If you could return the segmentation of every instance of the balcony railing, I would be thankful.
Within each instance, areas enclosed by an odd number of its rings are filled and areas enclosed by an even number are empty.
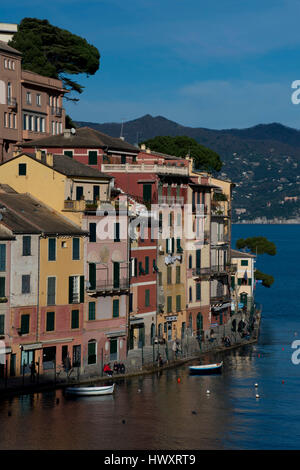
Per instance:
[[[211,296],[211,303],[215,303],[222,302],[230,301],[231,299],[231,298],[230,294],[226,293],[227,294],[217,293],[212,293]]]
[[[86,208],[86,201],[84,200],[65,200],[64,203],[64,210],[69,211],[84,211]]]
[[[131,164],[125,163],[127,164],[103,164],[101,170],[103,172],[111,173],[112,172],[137,173],[152,173],[169,174],[188,175],[188,167],[180,167],[163,165],[151,164]]]
[[[158,204],[162,204],[173,205],[177,204],[182,205],[184,204],[184,197],[178,196],[171,196],[159,195],[158,198]]]
[[[57,117],[62,117],[62,112],[63,108],[61,107],[53,107],[52,105],[51,110],[51,114]]]
[[[225,266],[227,267],[226,268],[227,272],[233,272],[231,273],[237,272],[237,265],[235,264],[229,264]]]
[[[113,292],[111,293],[127,290],[129,289],[129,280],[130,279],[126,278],[125,279],[121,279],[117,281],[111,280],[102,280],[96,281],[96,286],[91,286],[88,282],[86,288],[87,292],[93,293],[97,293],[104,292],[104,293]]]
[[[10,107],[15,108],[17,104],[16,98],[14,97],[8,97],[7,100],[7,105]]]
[[[193,268],[192,271],[192,276],[196,277],[197,276],[205,275],[209,275],[211,271],[211,268],[209,267],[203,267],[201,268]]]
[[[227,266],[219,265],[212,265],[211,268],[211,273],[226,273],[227,271]]]
[[[208,213],[208,206],[203,204],[193,204],[192,207],[192,213],[198,215],[207,215]]]

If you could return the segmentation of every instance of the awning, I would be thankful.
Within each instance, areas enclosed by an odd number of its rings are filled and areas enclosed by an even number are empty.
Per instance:
[[[144,319],[142,318],[130,318],[130,324],[133,325],[142,324],[144,323]]]
[[[228,302],[223,304],[218,304],[211,308],[215,311],[218,311],[229,307],[232,305],[230,304],[232,303]]]
[[[126,331],[122,330],[124,331],[120,331],[110,332],[105,333],[108,338],[118,337],[120,336],[124,336],[126,335]]]
[[[34,343],[30,344],[26,344],[22,345],[22,349],[25,351],[34,350],[42,349],[42,343]]]

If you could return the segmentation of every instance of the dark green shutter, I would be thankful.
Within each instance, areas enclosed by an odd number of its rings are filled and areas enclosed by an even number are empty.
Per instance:
[[[201,266],[201,251],[202,250],[198,249],[196,251],[196,268],[200,268]]]
[[[88,320],[95,320],[95,309],[96,303],[94,302],[89,302],[88,306],[89,304]]]
[[[252,278],[248,278],[248,285],[251,286],[252,284]]]
[[[84,276],[80,276],[80,303],[84,303]]]
[[[145,307],[151,306],[150,305],[150,291],[151,290],[147,289],[145,291]]]
[[[177,312],[181,310],[181,295],[177,295],[176,298],[176,310]]]
[[[0,277],[0,297],[5,297],[5,277]]]
[[[93,341],[88,343],[88,364],[95,364],[96,362],[96,343]]]
[[[143,201],[146,202],[151,202],[152,196],[152,185],[150,184],[143,184]]]
[[[74,329],[78,329],[79,327],[79,310],[72,310],[72,315],[71,328]]]
[[[176,252],[175,251],[175,240],[176,239],[172,238],[172,253]]]
[[[19,175],[26,175],[26,163],[22,163],[20,164],[19,165]]]
[[[181,268],[180,266],[176,266],[176,284],[179,284],[181,281]]]
[[[169,296],[167,298],[167,313],[173,312],[172,311],[172,298],[173,297]]]
[[[97,151],[89,151],[88,154],[88,164],[91,165],[97,165]]]
[[[31,255],[31,236],[23,236],[23,256],[27,256]]]
[[[119,317],[119,299],[114,299],[113,302],[113,317]]]
[[[48,260],[51,261],[55,261],[56,259],[56,239],[54,238],[49,238],[48,241]]]
[[[5,325],[5,315],[0,315],[0,335],[4,335],[5,331],[4,327]]]
[[[115,242],[119,242],[120,240],[120,223],[115,223],[115,233],[114,240]]]
[[[89,277],[90,289],[95,289],[96,287],[96,264],[94,263],[89,263]]]
[[[96,223],[90,223],[89,226],[89,241],[92,242],[96,242]]]
[[[201,300],[201,286],[199,281],[197,284],[196,282],[196,300]]]
[[[248,266],[248,260],[241,260],[241,266]]]
[[[73,302],[73,276],[70,276],[69,279],[69,304],[72,304]]]
[[[6,269],[6,245],[4,244],[0,244],[0,271],[5,271]]]
[[[46,331],[54,331],[55,327],[55,312],[47,312],[46,315]]]
[[[80,239],[78,238],[73,238],[73,247],[72,259],[75,260],[79,260],[80,258]]]
[[[238,278],[238,285],[242,285],[242,278]]]
[[[73,151],[71,150],[65,150],[64,153],[64,155],[69,157],[72,158],[73,158]]]
[[[29,324],[30,316],[29,314],[25,314],[21,316],[21,334],[25,334],[29,333]]]
[[[234,289],[235,287],[235,276],[231,276],[231,288]]]
[[[114,262],[113,265],[113,287],[115,288],[119,288],[120,286],[120,263],[118,262]]]

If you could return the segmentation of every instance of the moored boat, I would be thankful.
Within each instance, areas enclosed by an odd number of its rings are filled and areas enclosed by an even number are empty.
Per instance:
[[[114,390],[114,386],[115,384],[110,385],[112,386],[104,386],[98,387],[94,386],[88,387],[68,387],[65,389],[65,393],[69,395],[78,396],[93,396],[104,395],[113,394]]]
[[[190,373],[196,375],[205,375],[221,373],[223,364],[223,360],[222,362],[213,364],[202,365],[194,366],[189,366]]]

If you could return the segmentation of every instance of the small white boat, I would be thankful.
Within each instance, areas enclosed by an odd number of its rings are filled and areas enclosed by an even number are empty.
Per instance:
[[[65,389],[65,393],[69,395],[78,396],[93,396],[113,394],[114,390],[114,386],[115,384],[110,385],[112,386],[103,386],[99,387],[95,386],[87,387],[68,387]]]
[[[205,365],[191,366],[189,368],[191,374],[204,375],[214,374],[219,373],[221,372],[223,364],[223,361],[219,363]]]

